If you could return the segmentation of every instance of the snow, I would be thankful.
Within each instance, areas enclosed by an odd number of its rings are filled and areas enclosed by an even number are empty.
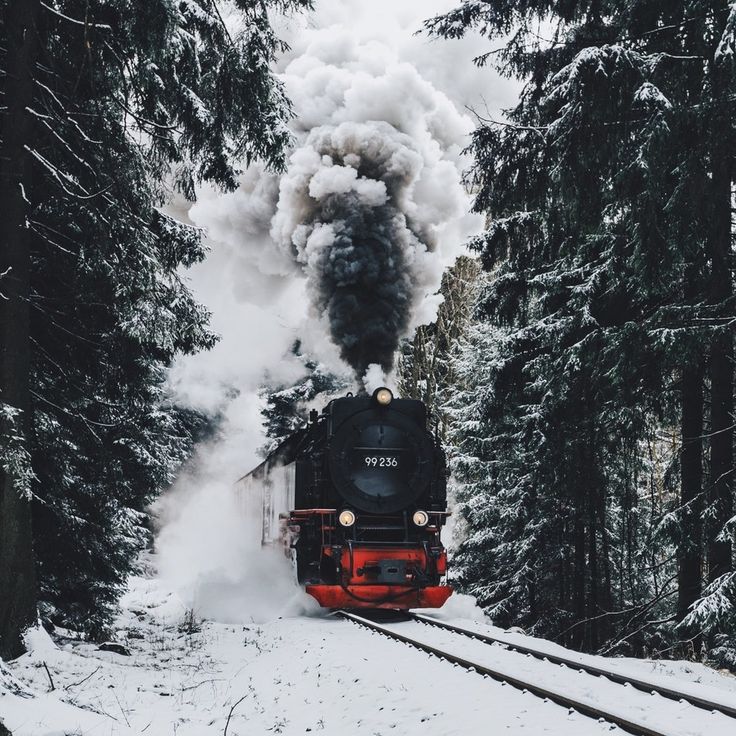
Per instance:
[[[715,61],[719,64],[723,64],[733,61],[736,44],[736,2],[731,2],[730,5],[729,15],[724,32],[718,46],[715,56]]]
[[[71,632],[60,632],[56,646],[41,629],[29,633],[30,652],[0,669],[0,717],[15,736],[113,736],[144,733],[148,736],[202,736],[227,732],[228,736],[287,734],[441,736],[488,733],[489,722],[499,734],[587,736],[624,732],[460,668],[321,612],[272,618],[264,623],[226,624],[213,621],[198,622],[178,597],[156,579],[133,578],[111,637],[128,648],[131,656],[99,651],[96,645],[76,639]],[[548,681],[564,692],[575,693],[631,712],[637,708],[650,723],[665,721],[673,734],[727,734],[724,717],[697,710],[701,730],[686,725],[694,720],[691,706],[652,696],[472,640],[458,642],[455,635],[411,621],[390,625],[494,666],[532,675],[541,683]],[[694,663],[611,660],[572,653],[553,644],[491,627],[469,597],[456,596],[445,611],[432,613],[456,625],[620,669],[679,688],[691,688],[723,702],[736,702],[736,680]]]
[[[710,736],[733,734],[734,720],[720,713],[710,713],[683,702],[677,702],[630,687],[622,691],[622,685],[553,663],[511,651],[499,645],[481,645],[466,637],[415,621],[409,621],[384,626],[389,629],[465,658],[508,676],[524,680],[566,697],[570,697],[586,704],[606,710],[614,714],[675,736],[701,736],[705,725]],[[690,683],[684,684],[673,682],[666,669],[657,674],[649,673],[644,679],[637,671],[637,664],[628,659],[628,666],[611,668],[655,684],[661,684],[736,707],[736,691],[732,690],[729,697],[715,688]],[[530,638],[519,634],[503,636],[503,631],[487,626],[489,634],[508,641],[530,644]],[[582,662],[586,661],[601,667],[611,667],[606,658],[572,654],[572,658]],[[547,644],[539,648],[550,652],[554,646],[558,654],[569,657],[571,653],[560,647],[532,639],[535,644]]]
[[[649,82],[644,82],[635,93],[634,97],[636,102],[646,106],[650,106],[664,110],[668,110],[672,108],[672,104],[669,100],[656,86]]]

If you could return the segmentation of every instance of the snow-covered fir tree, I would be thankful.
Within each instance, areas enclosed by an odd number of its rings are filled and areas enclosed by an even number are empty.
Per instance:
[[[260,395],[265,402],[261,413],[263,417],[265,434],[268,440],[261,450],[263,456],[274,449],[289,435],[306,424],[310,408],[321,410],[334,393],[347,391],[349,385],[347,381],[332,373],[319,363],[302,353],[301,342],[297,340],[291,348],[291,353],[303,363],[304,373],[293,383],[267,386],[261,390]]]
[[[38,63],[31,63],[25,111],[4,112],[3,157],[23,149],[21,167],[3,178],[3,196],[22,190],[23,197],[6,226],[24,243],[8,263],[4,251],[0,269],[22,276],[6,310],[28,293],[28,328],[11,335],[16,344],[4,344],[3,418],[6,431],[14,406],[25,413],[12,459],[2,458],[6,495],[28,478],[22,459],[30,454],[32,472],[33,530],[42,609],[50,621],[98,631],[105,623],[146,536],[144,508],[169,482],[189,450],[200,419],[171,405],[165,394],[166,368],[175,355],[209,348],[216,338],[207,329],[208,314],[191,296],[180,271],[206,256],[200,232],[171,218],[162,209],[172,186],[189,198],[200,180],[233,189],[239,168],[257,157],[276,169],[283,166],[291,107],[269,66],[282,46],[271,25],[269,13],[309,7],[309,0],[236,0],[225,7],[214,1],[57,0],[44,3],[9,2],[2,30],[33,43]],[[15,350],[29,356],[25,379],[19,363],[11,383],[9,355]],[[12,45],[1,61],[6,72],[24,52]],[[17,625],[0,635],[0,639],[17,642]],[[0,589],[5,602],[8,581],[0,568]],[[28,123],[20,130],[10,113]],[[21,387],[12,396],[5,390],[12,385]],[[16,642],[0,652],[18,651]]]
[[[581,0],[552,6],[547,2],[468,2],[427,24],[432,33],[452,39],[475,27],[492,39],[504,38],[501,48],[478,59],[525,81],[520,101],[504,121],[480,117],[471,147],[476,162],[470,180],[477,194],[475,208],[491,217],[489,229],[471,244],[494,277],[480,310],[493,329],[476,358],[488,362],[488,390],[478,393],[475,415],[484,419],[479,449],[465,454],[488,462],[488,488],[472,498],[465,555],[485,553],[493,564],[466,565],[468,586],[485,596],[485,605],[579,646],[655,646],[664,622],[683,618],[709,580],[711,593],[678,631],[683,637],[720,632],[735,604],[731,590],[733,482],[733,309],[731,212],[736,4],[722,0]],[[662,448],[661,434],[679,423],[678,450],[657,478],[645,448]],[[665,492],[661,509],[649,502],[656,483]],[[660,553],[654,560],[647,552],[655,537]],[[519,535],[507,539],[507,523]]]
[[[447,391],[455,382],[453,358],[470,319],[480,266],[477,260],[463,255],[444,273],[439,293],[443,300],[438,308],[436,320],[430,324],[419,326],[413,336],[402,341],[398,355],[396,375],[399,393],[402,397],[422,400],[427,407],[431,420],[444,440],[448,423],[443,408]]]
[[[452,362],[455,379],[447,394],[445,408],[449,421],[448,451],[452,493],[456,503],[458,548],[452,560],[455,582],[474,595],[500,625],[521,625],[533,632],[552,635],[562,631],[566,640],[576,642],[574,609],[576,574],[574,522],[580,518],[579,505],[589,510],[595,500],[584,474],[591,469],[577,465],[576,455],[585,453],[579,444],[585,433],[585,424],[578,435],[566,422],[570,399],[552,377],[536,382],[531,379],[543,368],[544,355],[526,362],[525,350],[532,345],[529,330],[488,320],[483,311],[495,288],[495,280],[487,276],[475,302],[481,316],[467,331]],[[601,453],[610,445],[613,450],[599,460],[591,450],[588,464],[606,466],[606,482],[620,491],[608,495],[602,527],[601,561],[596,584],[609,600],[629,602],[632,627],[638,619],[637,601],[646,600],[649,608],[665,615],[669,581],[674,565],[666,524],[654,529],[651,522],[665,519],[673,498],[671,467],[672,450],[665,437],[654,436],[632,447],[605,442]],[[579,406],[575,419],[584,421],[585,409]],[[632,479],[632,465],[639,470]]]

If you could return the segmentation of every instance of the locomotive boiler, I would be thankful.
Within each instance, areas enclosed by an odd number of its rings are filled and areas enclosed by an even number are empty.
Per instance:
[[[453,590],[443,582],[448,559],[439,535],[447,517],[445,456],[437,439],[429,430],[426,408],[420,401],[395,398],[389,388],[380,388],[370,396],[348,396],[332,400],[321,413],[312,410],[308,424],[285,439],[261,464],[239,482],[244,493],[262,492],[263,541],[280,539],[294,561],[299,582],[325,608],[429,608],[442,606]]]

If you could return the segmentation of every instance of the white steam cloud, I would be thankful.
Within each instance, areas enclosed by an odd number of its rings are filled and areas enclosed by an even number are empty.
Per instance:
[[[206,230],[212,254],[190,272],[195,293],[213,313],[212,326],[223,338],[211,352],[181,359],[171,371],[170,383],[178,402],[221,417],[219,438],[200,449],[191,467],[159,505],[162,528],[157,540],[161,572],[199,612],[212,617],[246,621],[303,609],[281,559],[260,551],[260,519],[246,519],[237,513],[231,491],[235,480],[258,463],[257,448],[263,445],[258,389],[265,385],[295,382],[304,371],[302,362],[289,351],[295,340],[324,369],[350,379],[365,373],[366,389],[390,383],[391,351],[397,340],[435,317],[442,271],[461,253],[464,241],[481,227],[481,218],[468,214],[470,200],[462,185],[461,172],[468,164],[462,153],[474,122],[462,111],[464,105],[498,108],[512,100],[513,86],[488,71],[474,68],[470,59],[487,50],[480,37],[445,43],[414,35],[425,18],[454,6],[454,0],[373,0],[320,0],[316,13],[284,22],[282,33],[292,48],[277,66],[297,114],[292,126],[296,143],[282,178],[253,165],[241,175],[238,191],[223,194],[204,188],[190,210],[177,212]],[[362,294],[383,289],[391,293],[388,303],[374,302],[377,320],[358,323],[339,289],[349,293],[362,278],[367,284]],[[388,344],[379,343],[381,325],[392,337]],[[379,261],[361,257],[375,249]],[[369,337],[367,349],[354,348]]]
[[[385,122],[361,123],[341,123],[336,126],[322,126],[311,131],[303,145],[291,157],[288,171],[281,181],[278,209],[273,221],[272,236],[304,269],[314,308],[327,317],[331,335],[345,361],[360,377],[374,361],[390,370],[400,337],[407,334],[413,312],[436,283],[430,252],[434,239],[430,223],[413,220],[419,209],[412,195],[428,165],[409,137]]]
[[[422,76],[416,66],[399,56],[397,45],[359,37],[356,32],[331,26],[310,32],[285,64],[283,80],[299,114],[294,125],[298,143],[280,184],[279,201],[270,233],[285,255],[303,266],[316,315],[324,318],[342,357],[359,376],[374,361],[389,370],[399,339],[435,317],[438,304],[437,291],[444,268],[458,255],[467,236],[480,227],[479,217],[468,215],[469,199],[460,179],[466,162],[461,153],[473,124],[468,116],[461,114],[447,95]]]

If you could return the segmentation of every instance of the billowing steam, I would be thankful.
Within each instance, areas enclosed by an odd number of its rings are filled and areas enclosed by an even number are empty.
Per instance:
[[[376,43],[339,42],[340,58],[335,58],[335,41],[318,32],[311,44],[285,67],[284,80],[302,116],[296,122],[298,143],[279,186],[279,199],[270,234],[281,250],[303,268],[314,309],[323,320],[342,358],[360,379],[373,362],[390,372],[400,339],[434,316],[437,304],[436,292],[443,267],[452,259],[475,220],[467,217],[468,199],[461,182],[462,159],[460,151],[471,124],[442,93],[421,77],[414,66],[400,61],[391,50]]]
[[[314,129],[294,155],[280,189],[280,196],[272,233],[279,244],[304,266],[315,307],[327,318],[332,339],[339,348],[340,355],[361,378],[371,363],[378,363],[386,371],[390,371],[400,338],[407,332],[415,303],[423,296],[418,290],[421,256],[428,250],[429,232],[422,238],[420,223],[412,224],[406,210],[411,209],[411,190],[421,175],[424,161],[409,137],[386,122],[346,123]]]
[[[444,83],[455,52],[467,60],[473,52],[439,44],[431,54],[426,41],[411,37],[430,7],[419,3],[405,19],[393,5],[385,7],[384,20],[379,23],[372,7],[352,0],[337,2],[324,1],[318,28],[289,28],[290,51],[280,62],[280,74],[297,113],[291,127],[296,141],[285,173],[279,177],[254,164],[242,176],[239,190],[227,195],[203,191],[189,215],[216,240],[214,257],[220,269],[212,274],[218,302],[234,294],[233,314],[247,302],[269,312],[280,302],[290,311],[288,325],[291,331],[283,352],[298,338],[306,352],[337,373],[349,372],[362,378],[368,365],[376,362],[389,374],[399,340],[435,317],[442,273],[482,224],[479,216],[469,215],[470,201],[460,174],[469,161],[461,154],[474,123],[448,95],[420,73],[414,58],[432,73],[442,69]],[[228,350],[233,366],[240,358],[225,340],[209,358],[194,359],[188,365],[222,363]],[[217,320],[227,321],[211,306]],[[238,332],[246,325],[238,319]],[[252,360],[244,369],[251,374]]]

